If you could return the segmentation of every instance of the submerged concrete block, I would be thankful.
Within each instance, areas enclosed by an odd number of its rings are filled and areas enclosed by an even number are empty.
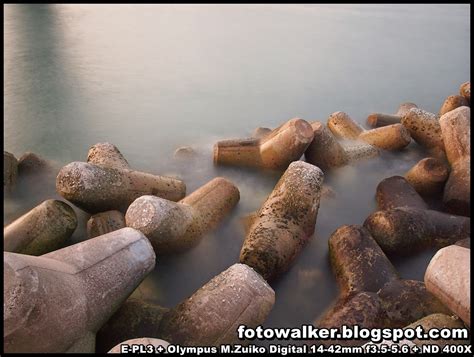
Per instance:
[[[419,144],[428,149],[432,149],[435,148],[440,150],[444,150],[444,145],[439,121],[436,115],[417,108],[412,108],[402,118],[401,122],[408,130],[412,138]]]
[[[13,253],[4,252],[4,347],[6,352],[94,352],[94,342],[95,334],[99,329],[113,314],[155,265],[155,254],[147,238],[139,232],[130,228],[123,229],[37,257]]]
[[[8,225],[4,229],[4,251],[12,252],[31,255],[41,255],[52,251],[59,248],[74,232],[78,223],[76,215],[72,208],[64,202],[57,200],[47,200],[42,203],[31,210]]]
[[[80,162],[74,162],[62,167],[56,179],[56,188],[59,194],[80,208],[91,213],[96,213],[111,210],[125,211],[134,200],[143,195],[153,195],[175,201],[182,199],[185,195],[186,187],[184,183],[178,179],[129,170],[112,168]]]
[[[244,264],[235,264],[214,278],[198,290],[190,297],[164,315],[160,327],[162,331],[161,338],[173,344],[178,344],[188,346],[215,346],[226,344],[242,343],[237,337],[237,329],[239,325],[243,324],[250,328],[254,328],[263,323],[274,305],[275,295],[273,290],[262,277],[251,268]]]
[[[310,124],[303,119],[293,118],[270,133],[262,138],[256,138],[229,140],[221,141],[215,144],[214,149],[214,163],[217,164],[257,167],[278,170],[283,170],[287,168],[290,163],[299,159],[303,154],[313,139],[313,131]]]
[[[428,205],[404,177],[398,176],[393,176],[383,180],[377,185],[376,192],[376,197],[377,205],[379,210],[386,210],[398,207],[411,207],[423,209],[428,209]]]
[[[17,180],[18,174],[18,161],[13,154],[12,154],[8,152],[4,151],[4,188],[11,189],[15,184]]]
[[[106,142],[107,143],[98,143],[94,145],[89,149],[87,157],[87,163],[94,164],[100,166],[121,169],[130,169],[130,165],[124,157],[116,146],[110,143]]]
[[[431,293],[437,297],[453,312],[458,316],[470,327],[470,315],[471,311],[470,306],[470,249],[464,248],[456,245],[452,245],[439,250],[432,259],[426,271],[424,279],[427,288]]]
[[[314,231],[319,207],[321,190],[324,174],[318,167],[301,161],[291,163],[276,185],[273,191],[259,210],[255,219],[249,229],[240,254],[240,262],[251,266],[267,280],[271,280],[286,271],[312,235]]]
[[[87,223],[87,233],[89,238],[93,238],[125,227],[125,216],[121,212],[114,210],[111,211],[108,211],[99,213],[91,216]]]
[[[329,243],[329,252],[331,264],[340,289],[340,295],[344,296],[355,293],[362,292],[376,292],[388,282],[393,280],[398,279],[398,274],[393,266],[370,234],[364,227],[356,225],[346,225],[339,228],[330,236]]]
[[[470,108],[466,106],[462,106],[443,115],[440,119],[440,124],[447,158],[451,166],[451,172],[445,186],[443,201],[446,211],[451,213],[470,216]]]
[[[53,166],[52,163],[47,160],[42,158],[36,154],[31,152],[27,152],[22,155],[18,161],[18,171],[19,175],[27,175],[39,173],[48,170],[52,170]]]
[[[364,222],[364,227],[366,227],[385,253],[394,253],[402,255],[414,253],[420,249],[431,246],[436,246],[441,247],[452,244],[461,239],[470,237],[470,218],[461,216],[457,216],[432,210],[427,210],[410,207],[399,207],[390,210],[378,211],[371,214]]]
[[[441,160],[432,157],[428,157],[421,160],[416,164],[405,174],[405,178],[418,193],[423,196],[432,196],[443,192],[444,187],[449,175],[449,168],[447,164]]]
[[[158,254],[185,250],[197,244],[203,235],[216,227],[230,212],[238,202],[240,197],[238,188],[229,180],[219,177],[212,180],[177,203],[153,196],[141,196],[130,205],[125,216],[127,226],[140,230],[149,238],[155,250]]]

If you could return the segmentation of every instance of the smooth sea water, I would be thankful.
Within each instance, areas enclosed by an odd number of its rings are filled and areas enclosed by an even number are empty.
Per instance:
[[[242,197],[238,206],[217,230],[205,236],[197,247],[180,255],[158,258],[156,267],[135,294],[169,307],[174,306],[216,275],[237,261],[245,234],[239,218],[259,208],[278,180],[279,174],[229,167],[213,167],[212,146],[217,140],[250,136],[254,128],[261,126],[273,128],[293,117],[325,121],[334,111],[344,111],[364,126],[367,115],[373,112],[394,113],[402,102],[415,102],[420,108],[437,113],[447,95],[458,94],[459,85],[470,79],[470,9],[468,5],[12,5],[4,5],[4,148],[19,158],[25,151],[32,151],[55,162],[57,169],[72,161],[85,161],[89,147],[98,142],[111,142],[119,148],[134,169],[157,174],[176,175],[185,180],[188,194],[216,176],[226,176],[238,186]],[[381,157],[325,173],[325,181],[336,193],[336,198],[322,198],[315,234],[287,273],[271,284],[276,293],[276,303],[264,326],[297,326],[313,322],[337,297],[337,289],[328,258],[328,238],[333,231],[344,224],[361,224],[376,207],[374,199],[376,184],[386,177],[403,174],[425,154],[413,143],[401,153],[384,153]],[[49,176],[19,181],[16,192],[4,199],[4,225],[10,222],[48,198],[61,198],[55,192],[55,171]],[[403,278],[421,280],[434,249],[406,258],[391,259]],[[187,144],[199,153],[195,160],[183,162],[173,159],[174,149]],[[78,209],[79,227],[68,244],[84,240],[87,215]]]

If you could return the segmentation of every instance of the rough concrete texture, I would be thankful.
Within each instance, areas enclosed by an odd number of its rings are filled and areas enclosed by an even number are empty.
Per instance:
[[[401,116],[397,115],[378,113],[371,113],[367,118],[367,123],[370,127],[374,128],[383,127],[389,125],[397,124],[401,122]]]
[[[444,146],[443,139],[441,135],[441,127],[437,116],[421,109],[413,108],[408,111],[402,118],[401,122],[408,130],[412,138],[419,144],[428,149],[436,148],[444,150]]]
[[[89,238],[92,238],[108,233],[125,227],[125,218],[122,212],[114,210],[108,211],[99,213],[91,216],[87,223],[87,233]]]
[[[4,188],[11,189],[15,184],[17,180],[18,174],[18,162],[14,155],[8,152],[4,151]]]
[[[196,245],[204,234],[215,228],[226,217],[239,201],[240,196],[238,188],[231,182],[221,177],[212,180],[177,203],[153,196],[142,196],[134,201],[127,210],[125,218],[127,226],[140,230],[149,238],[157,254],[181,251]]]
[[[361,226],[355,225],[346,225],[339,228],[330,236],[329,243],[329,253],[332,267],[340,289],[340,295],[344,296],[355,293],[362,292],[376,292],[388,282],[393,280],[398,279],[398,274],[393,266],[367,230]]]
[[[381,322],[383,327],[392,328],[402,328],[413,322],[433,313],[450,313],[444,304],[427,290],[424,283],[420,281],[410,280],[394,280],[389,282],[381,289],[377,292],[384,314],[384,321]]]
[[[271,280],[287,270],[314,232],[320,200],[320,196],[324,173],[317,167],[302,161],[292,162],[282,176],[271,193],[258,212],[257,216],[249,230],[240,253],[240,262],[251,266],[267,280]]]
[[[178,179],[129,170],[111,168],[80,162],[74,162],[62,167],[56,179],[56,188],[59,194],[80,208],[91,213],[97,213],[110,210],[118,210],[124,212],[135,199],[143,195],[154,195],[174,201],[182,199],[185,195],[186,187],[184,183]]]
[[[330,115],[327,121],[327,125],[329,129],[337,138],[346,139],[350,139],[354,140],[358,138],[360,134],[365,130],[357,124],[349,115],[343,112],[339,111]]]
[[[467,106],[470,104],[469,103],[466,98],[460,95],[451,95],[447,97],[439,111],[439,116],[441,116],[459,107],[463,106]]]
[[[424,279],[428,291],[437,297],[453,312],[463,320],[470,328],[470,249],[464,248],[456,245],[452,245],[439,250],[432,259],[426,271]]]
[[[130,165],[124,157],[116,146],[110,143],[106,142],[107,143],[98,143],[94,145],[89,149],[87,157],[87,161],[88,163],[111,168],[124,169],[130,169]]]
[[[191,147],[187,146],[183,146],[176,149],[174,153],[174,158],[177,159],[182,160],[186,160],[191,159],[197,156],[197,154],[195,150]]]
[[[411,141],[411,137],[408,131],[403,125],[399,124],[393,124],[370,130],[364,131],[359,135],[358,139],[368,143],[369,144],[384,150],[400,150],[406,147]]]
[[[423,209],[428,209],[428,205],[404,177],[398,176],[393,176],[383,180],[377,185],[376,192],[376,196],[377,206],[379,210],[386,210],[398,207],[411,207]]]
[[[160,328],[163,333],[159,336],[172,344],[203,346],[217,346],[223,344],[243,343],[237,337],[237,327],[242,324],[254,328],[264,322],[275,302],[275,293],[262,277],[251,268],[244,264],[235,264],[214,278],[202,287],[191,296],[166,314],[162,319]]]
[[[363,142],[357,142],[353,141],[355,142],[347,143],[343,144],[344,149],[348,162],[351,163],[358,162],[356,161],[377,157],[380,153],[379,149],[367,143]]]
[[[290,163],[299,159],[313,140],[313,131],[310,124],[304,120],[299,118],[293,118],[262,138],[257,138],[241,139],[220,141],[214,145],[214,164],[245,166],[264,168],[276,170],[285,170]]]
[[[27,175],[34,174],[48,170],[51,170],[53,167],[51,163],[34,153],[30,152],[26,152],[26,153],[22,155],[18,161],[18,171],[19,175]]]
[[[459,240],[470,237],[470,218],[461,216],[457,216],[432,210],[426,210],[409,207],[400,207],[389,210],[373,212],[364,222],[364,227],[366,227],[385,253],[393,253],[401,255],[411,254],[416,252],[420,249],[431,246],[443,247],[454,243]]]
[[[103,325],[97,333],[96,344],[96,352],[101,353],[106,352],[122,341],[141,337],[145,335],[157,337],[161,334],[160,325],[163,316],[169,309],[138,299],[129,298],[125,301],[109,320]]]
[[[445,187],[443,200],[446,211],[456,214],[470,216],[470,108],[466,106],[462,106],[451,111],[443,115],[440,119],[440,125],[445,146],[446,155],[451,167],[451,172]]]
[[[163,340],[154,338],[143,337],[141,338],[137,338],[124,341],[120,343],[111,349],[108,353],[122,353],[121,345],[125,345],[129,346],[134,345],[140,345],[145,346],[146,350],[150,353],[160,353],[156,352],[156,348],[160,346],[166,348],[169,344],[168,342]]]
[[[395,115],[402,117],[410,110],[414,108],[418,108],[416,104],[409,102],[405,102],[400,105]]]
[[[314,136],[315,137],[305,152],[305,157],[306,161],[321,168],[323,170],[346,165],[348,161],[345,151],[341,144],[336,139],[329,129],[322,123],[318,121],[311,122]]]
[[[257,127],[252,133],[252,137],[255,138],[259,138],[257,139],[263,138],[272,132],[272,129],[264,127]]]
[[[39,353],[72,351],[77,352],[94,352],[93,336],[99,329],[113,314],[155,265],[155,255],[147,238],[139,232],[130,228],[123,229],[37,257],[4,252],[4,352],[35,352]]]
[[[462,95],[468,102],[470,106],[470,81],[469,81],[462,84],[461,84],[459,93],[460,93],[461,97]]]
[[[405,178],[414,189],[422,196],[431,196],[436,195],[442,192],[449,175],[449,166],[443,161],[433,157],[429,157],[421,160],[416,164],[405,174]]]
[[[462,321],[456,316],[452,316],[445,314],[440,313],[436,313],[427,316],[405,327],[405,329],[414,329],[420,326],[424,329],[425,333],[426,332],[434,328],[439,329],[447,328],[452,329],[457,329],[466,328]],[[469,344],[469,340],[447,339],[430,339],[426,340],[414,339],[413,343],[420,346],[423,345],[429,345],[434,344],[443,347],[447,345],[460,344]]]
[[[12,252],[31,255],[41,255],[52,251],[59,248],[74,232],[78,223],[76,215],[72,208],[64,202],[56,200],[47,200],[42,203],[14,221],[4,228],[4,251]]]

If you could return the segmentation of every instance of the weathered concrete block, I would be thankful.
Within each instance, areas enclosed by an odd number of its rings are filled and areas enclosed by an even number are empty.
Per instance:
[[[78,224],[76,215],[72,208],[64,202],[56,200],[47,200],[42,203],[31,210],[8,225],[4,229],[4,251],[12,252],[31,255],[41,255],[52,251],[59,248],[74,232]]]
[[[87,157],[87,161],[88,163],[100,166],[119,169],[130,169],[130,165],[124,157],[116,146],[110,143],[106,142],[107,143],[98,143],[94,145],[89,149]]]
[[[108,353],[121,353],[122,349],[121,345],[128,345],[126,346],[135,345],[140,345],[145,346],[147,353],[160,353],[155,349],[160,346],[164,348],[164,351],[166,351],[166,347],[170,344],[168,342],[160,339],[152,338],[147,338],[141,337],[143,338],[137,338],[124,341],[120,343],[111,349]]]
[[[416,164],[405,174],[405,178],[418,193],[423,196],[432,196],[443,192],[444,187],[449,175],[449,168],[447,164],[441,160],[432,157],[428,157],[421,160]]]
[[[161,338],[174,344],[201,346],[217,346],[223,344],[241,343],[237,337],[237,327],[242,324],[253,328],[263,323],[274,305],[275,295],[272,289],[261,276],[245,264],[235,264],[214,278],[198,290],[189,298],[164,315],[160,327],[162,331]]]
[[[47,171],[53,169],[52,163],[47,160],[42,158],[36,154],[31,152],[27,152],[22,155],[18,161],[18,171],[19,175],[27,175],[34,174]]]
[[[17,180],[18,174],[18,162],[14,155],[8,152],[4,151],[4,188],[11,189],[15,184]]]
[[[375,128],[380,127],[401,123],[402,118],[410,109],[414,108],[418,108],[416,104],[408,102],[406,103],[402,103],[395,114],[374,113],[370,114],[367,118],[367,124],[371,127]]]
[[[400,105],[395,115],[402,117],[410,110],[414,108],[418,108],[416,104],[409,102],[405,102]]]
[[[311,122],[314,136],[315,137],[305,152],[306,161],[321,168],[323,170],[346,165],[348,162],[347,156],[343,147],[336,139],[328,128],[322,123],[318,121]]]
[[[410,134],[406,128],[402,125],[398,123],[398,124],[389,125],[370,130],[366,130],[359,135],[358,139],[363,141],[378,148],[386,150],[400,150],[404,148],[411,142],[411,138]]]
[[[343,112],[339,111],[330,115],[327,121],[327,125],[329,129],[337,138],[346,139],[350,139],[354,140],[358,138],[360,134],[365,130],[357,124],[350,116]]]
[[[87,223],[87,233],[89,238],[93,238],[125,227],[125,219],[124,214],[115,210],[111,210],[113,211],[108,211],[99,213],[91,216]]]
[[[462,106],[443,115],[440,119],[440,125],[443,137],[445,148],[447,158],[451,166],[451,172],[447,182],[446,182],[443,200],[446,210],[451,213],[470,216],[470,108],[466,106]]]
[[[184,160],[188,160],[193,158],[197,156],[197,154],[195,150],[191,147],[187,146],[182,146],[184,147],[180,147],[174,151],[174,157],[175,159]]]
[[[114,314],[100,329],[97,333],[96,342],[96,352],[101,353],[106,352],[116,345],[125,340],[134,339],[144,335],[151,336],[159,336],[161,332],[160,329],[160,324],[164,315],[169,309],[139,299],[129,298],[124,302]]]
[[[412,108],[402,118],[401,122],[408,130],[412,138],[419,144],[428,149],[436,148],[444,151],[444,146],[443,139],[441,135],[441,129],[439,121],[436,115],[417,108]]]
[[[458,316],[470,327],[470,249],[464,248],[456,245],[452,245],[439,250],[432,259],[426,271],[424,279],[427,288],[431,293],[437,297],[453,312]]]
[[[393,280],[398,279],[398,274],[393,266],[386,256],[367,230],[361,226],[353,225],[346,225],[339,228],[330,236],[329,243],[329,253],[332,267],[340,289],[340,295],[344,296],[361,292],[376,292],[388,282]]]
[[[147,238],[139,232],[130,228],[123,229],[37,257],[4,252],[4,347],[6,352],[94,352],[94,335],[153,268],[155,264],[155,255]]]
[[[343,144],[343,146],[348,162],[351,163],[361,160],[368,159],[376,157],[380,155],[380,150],[374,146],[364,142],[358,141],[353,141],[355,142],[347,143]]]
[[[428,205],[404,177],[398,176],[393,176],[383,180],[377,185],[376,192],[376,197],[377,205],[379,210],[386,210],[398,207],[411,207],[423,209],[428,209]]]
[[[258,212],[258,216],[251,226],[244,242],[240,255],[240,262],[251,266],[267,280],[271,280],[287,270],[302,248],[313,234],[320,202],[320,195],[324,174],[318,167],[301,161],[292,162],[280,179],[272,192]]]
[[[459,107],[463,106],[467,106],[470,104],[469,103],[466,98],[460,95],[451,95],[447,97],[439,111],[439,116],[441,116]]]
[[[378,211],[371,214],[364,222],[364,227],[366,227],[385,253],[395,253],[400,255],[413,253],[420,249],[430,246],[437,246],[441,247],[452,244],[461,239],[470,237],[470,219],[467,217],[452,215],[432,210],[425,210],[417,208],[407,207],[400,207],[389,210]]]
[[[127,210],[125,218],[127,226],[138,229],[148,237],[158,254],[185,250],[196,245],[204,234],[215,228],[230,212],[238,202],[240,197],[238,188],[229,180],[219,177],[212,180],[177,203],[153,196],[142,196],[134,201]]]
[[[73,162],[63,167],[58,174],[56,181],[56,188],[59,194],[80,208],[91,213],[96,213],[111,210],[118,210],[124,212],[133,201],[143,195],[154,195],[174,201],[182,199],[185,195],[186,187],[184,183],[177,179],[129,170],[112,168],[80,162]]]
[[[470,81],[463,83],[460,87],[460,95],[463,96],[468,102],[470,106]]]
[[[221,141],[215,144],[214,149],[214,163],[217,164],[257,167],[278,170],[283,170],[287,168],[290,163],[299,159],[313,140],[313,131],[310,124],[302,119],[294,118],[274,130],[263,138],[259,139],[255,138],[230,140]]]

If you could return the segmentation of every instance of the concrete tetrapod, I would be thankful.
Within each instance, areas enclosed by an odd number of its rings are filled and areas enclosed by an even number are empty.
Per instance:
[[[417,105],[413,103],[402,103],[399,107],[397,113],[393,114],[374,113],[370,114],[367,118],[367,124],[373,128],[386,126],[389,125],[397,124],[401,123],[401,118],[405,115],[407,111],[413,108],[417,108]]]
[[[96,352],[101,353],[106,352],[116,345],[125,340],[134,339],[143,336],[160,336],[161,332],[160,327],[161,321],[164,315],[169,309],[144,300],[130,297],[124,302],[114,314],[101,328],[97,333],[96,340]]]
[[[122,154],[116,146],[110,143],[106,142],[107,143],[98,143],[94,145],[89,149],[87,157],[87,163],[94,164],[100,166],[121,169],[130,169],[130,165]]]
[[[314,232],[319,207],[321,190],[324,174],[318,167],[301,161],[296,161],[291,164],[282,176],[271,193],[258,212],[250,227],[240,253],[240,262],[252,267],[268,281],[276,277],[288,269],[290,265]]]
[[[462,319],[467,326],[470,327],[470,249],[465,248],[457,245],[452,245],[439,250],[434,256],[427,267],[424,279],[427,289],[444,303],[453,312]]]
[[[441,160],[432,157],[428,157],[421,160],[410,169],[404,176],[411,186],[422,196],[431,196],[436,195],[442,192],[445,186],[445,183],[449,175],[449,167]]]
[[[51,170],[53,167],[52,163],[47,160],[42,158],[36,154],[31,152],[27,152],[22,155],[18,161],[18,174],[22,176],[23,175],[36,174],[34,173],[43,172],[47,170]]]
[[[37,257],[4,252],[4,347],[6,352],[94,352],[95,334],[99,329],[113,314],[144,278],[155,267],[155,254],[147,238],[139,232],[130,228],[123,229]]]
[[[404,126],[398,123],[369,130],[365,130],[361,127],[351,118],[345,112],[336,112],[330,116],[327,123],[328,127],[336,137],[353,140],[357,139],[373,146],[386,150],[400,150],[407,146],[411,141],[411,136]]]
[[[451,166],[451,172],[445,186],[443,201],[446,211],[455,214],[470,216],[470,107],[464,106],[448,112],[440,118],[440,124],[447,158]]]
[[[365,220],[364,225],[369,231],[385,253],[393,253],[401,255],[414,253],[420,249],[432,246],[436,246],[441,247],[452,244],[461,239],[470,237],[470,218],[461,216],[457,216],[433,210],[428,210],[410,207],[400,207],[392,209],[374,212]]]
[[[451,95],[446,98],[439,112],[439,116],[441,116],[459,107],[463,106],[467,106],[470,104],[469,103],[466,98],[460,95]]]
[[[15,184],[17,180],[18,174],[18,161],[13,154],[12,154],[8,152],[4,151],[4,188],[11,189]]]
[[[124,214],[116,210],[112,210],[99,213],[91,216],[87,223],[87,233],[89,238],[93,238],[107,233],[126,227]]]
[[[178,201],[185,196],[186,186],[182,181],[174,178],[154,175],[137,171],[99,166],[81,162],[74,162],[62,167],[56,179],[56,188],[59,194],[80,208],[91,213],[96,213],[111,210],[125,211],[134,200],[143,195],[154,195],[174,201]]]
[[[418,108],[412,108],[402,118],[401,122],[408,130],[412,138],[419,144],[428,149],[435,149],[444,151],[444,146],[443,139],[441,135],[441,127],[437,116],[433,114]]]
[[[339,143],[330,130],[322,123],[318,121],[311,122],[314,134],[314,138],[312,142],[305,152],[305,157],[306,161],[319,167],[324,170],[339,167],[363,159],[371,158],[379,155],[379,150],[375,147],[364,142],[352,142],[343,144]]]
[[[215,228],[229,213],[239,201],[240,196],[238,188],[231,182],[221,177],[212,180],[177,203],[153,196],[142,196],[136,199],[129,207],[125,216],[127,226],[137,229],[146,235],[151,242],[157,254],[182,251],[196,245],[204,234]]]
[[[470,81],[469,81],[462,84],[461,84],[459,92],[461,96],[463,96],[468,102],[470,106]]]
[[[279,170],[285,170],[291,162],[298,160],[303,154],[313,139],[313,132],[309,123],[302,119],[297,118],[293,118],[262,138],[252,138],[220,141],[214,145],[214,163],[220,165],[231,165],[255,167]]]
[[[411,207],[423,209],[428,209],[428,205],[426,203],[404,177],[398,176],[393,176],[383,180],[377,185],[376,192],[376,197],[377,205],[379,210],[386,210],[398,207]]]
[[[166,351],[166,347],[170,344],[168,342],[160,339],[152,338],[147,338],[141,337],[143,338],[137,338],[124,341],[120,343],[111,349],[108,353],[128,353],[132,352],[139,353],[161,353],[157,348],[161,347],[163,348],[162,352]],[[143,349],[142,351],[138,350],[141,348]],[[124,348],[125,352],[121,352]],[[121,345],[125,345],[123,348]],[[135,352],[134,349],[138,349]]]
[[[74,232],[78,223],[76,215],[72,208],[64,202],[57,200],[47,200],[42,203],[31,210],[8,225],[4,229],[4,251],[32,255],[41,255],[52,251],[59,248]]]
[[[423,282],[407,280],[400,280],[394,267],[365,228],[357,225],[339,227],[332,235],[329,240],[330,259],[340,290],[339,298],[315,323],[316,327],[339,328],[343,325],[352,326],[357,325],[361,328],[387,328],[402,327],[431,313],[448,311],[440,301],[426,291]],[[362,340],[345,341],[341,340],[327,340],[328,344],[357,345],[364,344]],[[417,304],[412,303],[417,300]]]
[[[243,324],[250,328],[254,328],[263,323],[274,305],[275,295],[273,290],[262,277],[251,268],[244,264],[235,264],[214,278],[198,290],[190,297],[164,315],[160,325],[161,333],[160,337],[173,344],[178,344],[188,346],[217,346],[223,344],[243,343],[238,339],[237,332],[238,325]]]

